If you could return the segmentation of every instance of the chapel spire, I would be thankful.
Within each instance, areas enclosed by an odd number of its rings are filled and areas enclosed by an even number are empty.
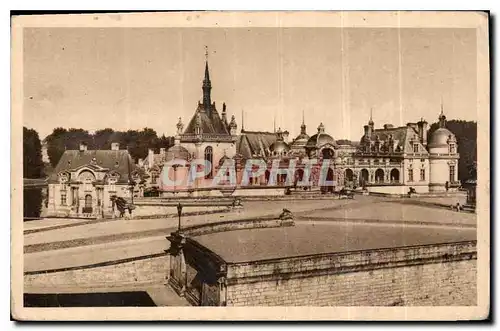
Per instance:
[[[203,91],[203,107],[206,112],[210,114],[211,112],[211,84],[209,72],[208,59],[208,48],[209,47],[205,46],[205,73],[202,87]]]

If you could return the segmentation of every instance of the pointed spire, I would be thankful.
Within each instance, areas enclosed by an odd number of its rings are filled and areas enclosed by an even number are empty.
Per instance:
[[[301,134],[306,134],[306,128],[304,116],[304,111],[303,109],[302,116],[301,132]]]
[[[374,126],[373,117],[373,107],[371,107],[370,110],[370,118],[368,123],[369,125],[370,126],[371,126],[373,130]]]
[[[444,114],[444,110],[442,98],[441,99],[441,111],[439,117],[439,126],[440,128],[444,128],[446,125],[446,116]]]
[[[242,108],[241,113],[241,131],[244,131],[244,111]]]
[[[209,72],[208,59],[208,48],[209,47],[205,46],[205,56],[206,60],[205,67],[205,73],[202,87],[203,91],[203,107],[205,111],[210,114],[211,112],[211,84]]]
[[[209,69],[208,65],[208,61],[206,61],[205,70],[204,78],[204,82],[208,82],[208,84],[212,83],[210,81]]]

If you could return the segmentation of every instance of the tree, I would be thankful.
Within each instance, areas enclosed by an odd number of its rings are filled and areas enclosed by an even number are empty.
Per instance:
[[[67,133],[67,130],[59,127],[54,129],[52,133],[46,137],[47,147],[47,153],[49,157],[49,160],[53,168],[56,166],[65,149],[64,142],[64,137]]]
[[[477,161],[477,122],[460,120],[451,120],[446,122],[446,127],[456,136],[458,147],[458,152],[460,156],[458,167],[458,175],[459,179],[462,183],[469,179],[470,179],[469,168]],[[433,123],[430,127],[428,134],[428,142],[433,132],[439,128],[439,123]]]
[[[23,178],[41,178],[43,174],[44,165],[42,160],[41,143],[37,131],[23,127]]]
[[[174,145],[174,138],[162,136],[158,138],[156,131],[150,128],[145,128],[141,131],[133,130],[123,131],[115,131],[110,128],[98,130],[92,135],[85,130],[72,128],[68,130],[61,128],[56,128],[46,139],[50,164],[55,167],[65,150],[71,150],[78,149],[81,142],[86,142],[90,149],[110,150],[112,142],[119,142],[121,150],[126,148],[136,163],[140,159],[144,159],[148,154],[148,148],[155,148],[158,153],[159,148],[168,148]]]
[[[40,217],[41,212],[42,208],[43,199],[42,190],[37,188],[38,189],[23,189],[23,217],[32,217],[36,218]]]
[[[93,136],[93,144],[95,149],[110,149],[111,147],[111,143],[114,142],[120,142],[118,138],[117,140],[118,133],[115,133],[113,129],[109,128],[104,128],[106,129],[98,130],[96,131]]]
[[[92,149],[94,145],[93,138],[86,130],[80,129],[71,128],[67,130],[63,128],[57,128],[46,138],[47,146],[47,151],[51,165],[55,167],[65,150],[75,150],[79,149],[80,143],[85,142]]]

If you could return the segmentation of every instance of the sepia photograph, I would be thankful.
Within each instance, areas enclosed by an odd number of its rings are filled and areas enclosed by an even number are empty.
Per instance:
[[[490,121],[489,12],[393,12],[197,12],[37,15],[12,17],[11,267],[12,317],[18,320],[412,320],[467,320],[487,318],[490,307]]]

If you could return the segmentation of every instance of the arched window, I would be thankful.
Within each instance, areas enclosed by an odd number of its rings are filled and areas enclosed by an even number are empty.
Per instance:
[[[211,146],[206,147],[204,157],[204,158],[206,162],[209,162],[210,170],[210,172],[204,177],[207,178],[212,178],[213,174],[213,170],[212,172],[213,166],[213,150]]]
[[[85,196],[85,204],[83,209],[82,212],[86,214],[91,214],[92,212],[92,206],[93,202],[92,195],[88,194],[86,195]]]
[[[329,159],[333,158],[334,154],[333,150],[330,149],[330,148],[326,148],[322,150],[322,153],[323,159]]]
[[[369,173],[367,169],[362,169],[360,173],[361,175],[361,181],[362,185],[367,184],[369,181]]]
[[[390,173],[391,181],[391,182],[398,183],[399,181],[399,170],[397,169],[392,169]]]
[[[449,153],[451,154],[455,154],[456,152],[456,147],[454,143],[450,143],[449,146]]]
[[[375,175],[375,182],[379,183],[384,182],[384,171],[380,168],[376,170]]]
[[[345,172],[345,177],[348,182],[352,182],[354,179],[354,174],[352,170],[353,169],[346,169]]]

